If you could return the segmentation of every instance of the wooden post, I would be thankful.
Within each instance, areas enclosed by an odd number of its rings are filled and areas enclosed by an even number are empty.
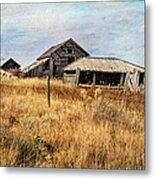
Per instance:
[[[53,78],[54,68],[54,61],[51,57],[49,60],[49,65],[50,77]]]
[[[123,73],[121,74],[120,83],[120,87],[124,85],[123,84],[125,74]]]
[[[80,68],[77,68],[76,71],[76,82],[75,83],[77,87],[79,84],[80,71]]]
[[[97,73],[93,72],[93,84],[95,87],[96,83],[96,74]]]
[[[48,90],[48,94],[47,92],[48,98],[48,104],[49,108],[51,104],[50,101],[50,76],[49,74],[47,80]]]

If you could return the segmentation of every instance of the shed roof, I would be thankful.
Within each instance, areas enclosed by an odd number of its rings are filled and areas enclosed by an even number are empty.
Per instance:
[[[77,61],[70,64],[64,68],[64,71],[75,70],[78,68],[82,71],[88,71],[105,72],[119,72],[123,73],[128,72],[128,71],[133,72],[134,70],[135,69],[141,72],[144,72],[144,67],[138,66],[140,65],[133,64],[129,62],[125,61],[124,60],[112,57],[83,57],[85,58],[81,58]]]
[[[31,64],[23,69],[22,72],[26,73],[32,70],[33,69],[34,69],[40,65],[43,64],[48,60],[50,59],[48,58],[44,59],[43,59],[39,61],[36,61]]]
[[[50,55],[53,53],[68,42],[72,42],[72,43],[76,44],[77,47],[87,55],[89,55],[84,49],[71,38],[61,43],[51,47],[40,56],[36,59],[39,60],[52,56]]]

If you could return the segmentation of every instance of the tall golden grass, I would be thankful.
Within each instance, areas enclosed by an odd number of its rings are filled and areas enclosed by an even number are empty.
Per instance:
[[[48,107],[47,98],[47,80],[34,78],[32,79],[14,79],[16,80],[4,79],[1,80],[1,109],[0,140],[1,166],[37,167],[70,168],[86,168],[109,169],[133,169],[144,170],[144,93],[139,93],[125,92],[121,90],[110,90],[90,88],[88,89],[77,88],[70,85],[63,84],[61,81],[51,80],[51,107]]]

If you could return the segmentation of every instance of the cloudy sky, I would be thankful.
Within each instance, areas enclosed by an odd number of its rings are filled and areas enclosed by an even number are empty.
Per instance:
[[[67,39],[71,37],[75,40],[87,51],[93,56],[108,56],[117,57],[140,65],[144,65],[144,1],[138,0],[137,1],[130,0],[126,1],[95,2],[67,3],[48,3],[26,4],[1,4],[1,57],[4,58],[14,57],[23,67],[26,66],[32,62],[49,47]]]

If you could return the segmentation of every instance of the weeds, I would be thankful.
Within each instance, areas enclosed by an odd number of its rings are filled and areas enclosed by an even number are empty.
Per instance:
[[[51,80],[51,107],[48,107],[46,90],[47,86],[46,80],[34,78],[32,79],[19,79],[11,80],[2,79],[1,84],[1,124],[0,132],[1,166],[39,167],[89,168],[110,169],[144,169],[144,93],[131,93],[120,90],[90,89],[82,89],[63,84],[61,81]]]

